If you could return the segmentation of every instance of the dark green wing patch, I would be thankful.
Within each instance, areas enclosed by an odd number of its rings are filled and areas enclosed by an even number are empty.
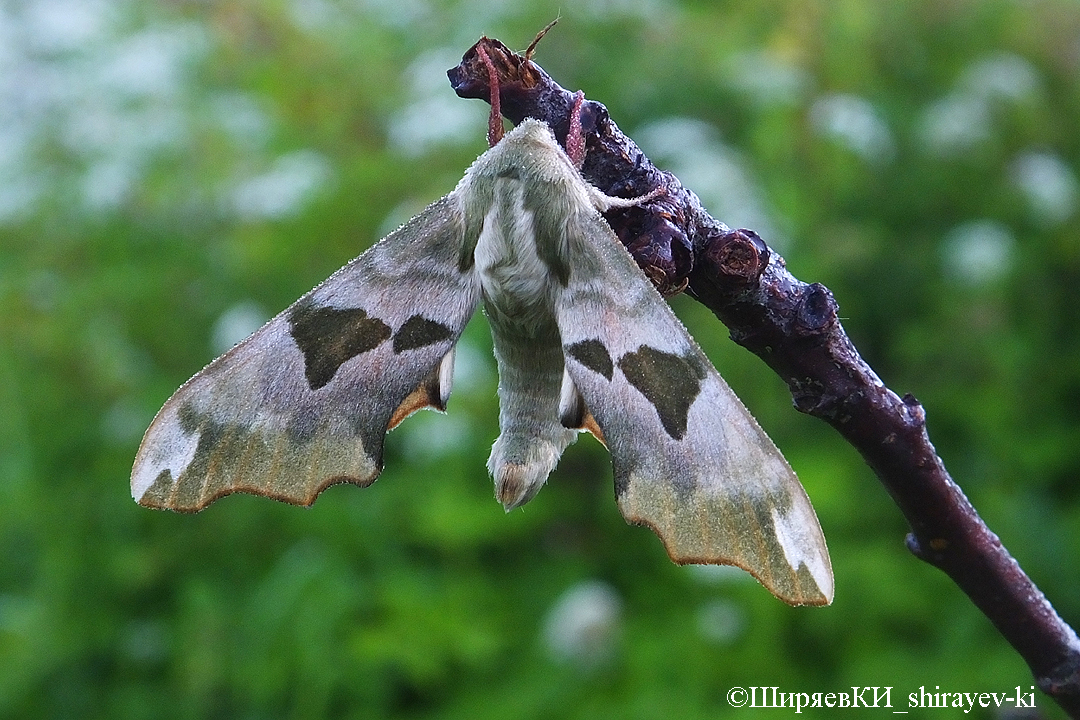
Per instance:
[[[612,360],[604,344],[599,339],[591,339],[574,343],[563,348],[565,352],[586,367],[603,376],[609,381],[612,379],[614,367]]]
[[[310,389],[317,390],[330,382],[340,366],[352,358],[375,348],[391,336],[391,328],[378,318],[369,317],[365,310],[358,308],[315,307],[313,300],[306,300],[297,304],[289,313],[290,332],[305,359],[305,375]]]
[[[705,370],[695,359],[668,353],[642,344],[637,351],[623,355],[618,362],[618,366],[628,380],[655,407],[666,433],[675,440],[681,440],[686,434],[689,410],[700,391],[702,381],[706,378]]]
[[[394,336],[393,343],[393,349],[396,354],[434,344],[450,338],[453,334],[452,329],[442,323],[417,315],[413,315],[405,322]]]

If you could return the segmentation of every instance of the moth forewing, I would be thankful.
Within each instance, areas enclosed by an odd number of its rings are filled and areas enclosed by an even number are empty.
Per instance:
[[[231,492],[247,492],[309,506],[323,489],[334,483],[370,484],[381,471],[383,439],[387,429],[417,408],[445,406],[454,344],[478,304],[480,293],[475,271],[460,262],[467,239],[460,201],[453,193],[435,203],[325,281],[246,340],[206,367],[167,401],[143,438],[132,472],[132,495],[143,505],[192,512]]]

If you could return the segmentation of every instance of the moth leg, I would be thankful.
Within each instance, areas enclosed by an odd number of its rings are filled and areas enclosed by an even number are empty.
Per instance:
[[[566,152],[575,169],[580,171],[583,165],[586,152],[584,135],[581,124],[581,113],[584,96],[583,92],[579,90],[574,94],[569,119],[569,126],[565,146]]]
[[[489,147],[494,147],[502,138],[504,134],[504,128],[501,113],[501,106],[500,85],[497,71],[493,62],[484,49],[482,45],[477,45],[477,53],[485,67],[488,75],[489,97],[490,106],[489,123],[487,136]]]

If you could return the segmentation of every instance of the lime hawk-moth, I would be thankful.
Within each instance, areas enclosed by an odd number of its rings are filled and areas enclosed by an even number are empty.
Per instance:
[[[775,595],[792,604],[828,604],[833,596],[833,576],[824,538],[808,497],[784,458],[713,367],[601,217],[601,211],[638,202],[606,196],[584,180],[544,122],[527,119],[476,160],[454,190],[376,244],[192,378],[166,402],[144,436],[130,481],[134,498],[146,506],[194,512],[232,491],[253,493],[307,506],[329,485],[346,481],[366,487],[381,473],[384,434],[419,408],[445,409],[452,383],[455,342],[481,302],[491,325],[499,373],[500,433],[488,461],[498,499],[508,511],[532,499],[580,429],[591,431],[611,452],[618,505],[627,521],[652,527],[675,562],[729,564],[748,570]]]

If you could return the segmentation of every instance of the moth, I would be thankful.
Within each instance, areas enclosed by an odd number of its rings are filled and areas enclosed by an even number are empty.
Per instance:
[[[828,604],[834,595],[832,570],[823,535],[807,495],[782,455],[726,384],[599,214],[606,209],[639,201],[606,196],[583,179],[544,122],[527,119],[474,162],[454,190],[383,239],[189,380],[164,404],[146,433],[132,468],[131,487],[135,500],[148,507],[196,512],[227,493],[246,492],[307,506],[329,485],[347,482],[367,487],[381,473],[384,434],[421,407],[444,411],[451,391],[455,342],[481,302],[489,319],[499,374],[500,432],[488,460],[497,498],[508,512],[533,498],[579,430],[588,430],[610,449],[617,501],[626,521],[654,529],[675,563],[731,564],[747,570],[780,599],[792,604]]]

